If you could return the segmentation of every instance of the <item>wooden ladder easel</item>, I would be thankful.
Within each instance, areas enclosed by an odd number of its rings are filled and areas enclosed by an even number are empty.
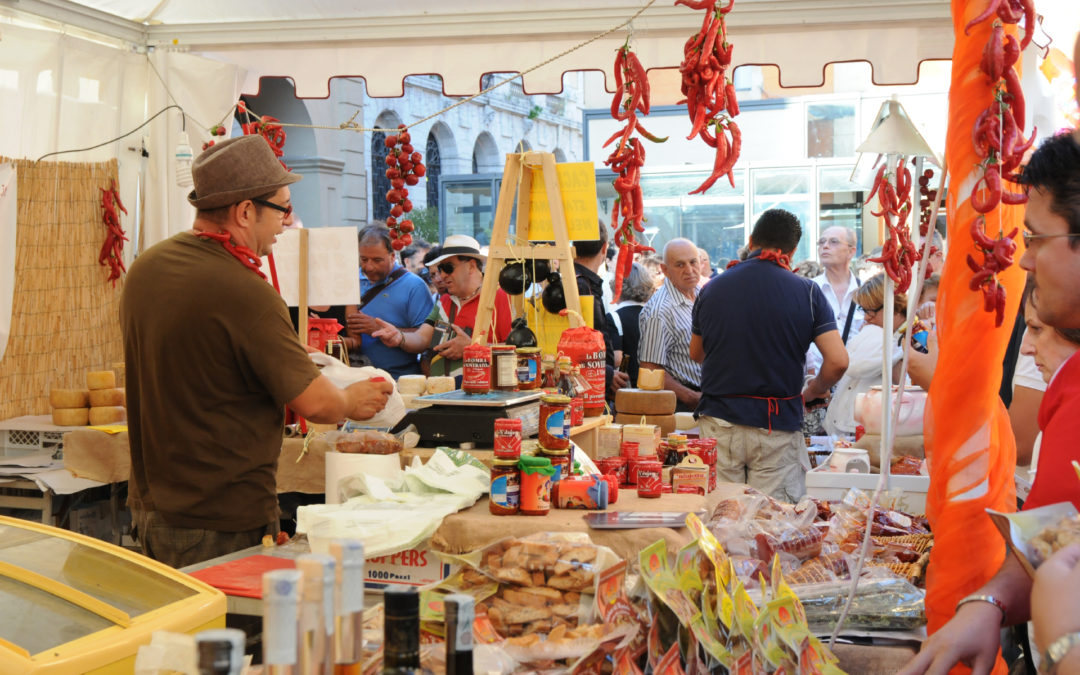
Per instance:
[[[507,260],[524,259],[558,260],[567,309],[581,314],[581,307],[574,267],[574,257],[558,182],[554,154],[545,152],[530,151],[522,153],[508,154],[502,180],[502,188],[497,205],[488,256],[472,338],[473,343],[485,341],[492,323],[499,275]],[[530,197],[533,175],[532,168],[540,168],[549,204],[555,244],[532,244],[527,242],[529,229]],[[510,222],[515,196],[517,200],[516,239],[524,243],[511,246]],[[514,297],[518,315],[523,313],[524,295]]]

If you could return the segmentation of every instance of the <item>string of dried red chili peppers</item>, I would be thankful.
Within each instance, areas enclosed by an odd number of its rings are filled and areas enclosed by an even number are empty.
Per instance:
[[[980,214],[991,213],[1001,204],[1016,205],[1026,203],[1027,195],[1004,188],[1002,181],[1017,182],[1016,174],[1024,155],[1034,142],[1035,130],[1026,141],[1022,136],[1025,120],[1025,102],[1015,64],[1020,60],[1021,52],[1030,43],[1034,30],[1035,12],[1032,0],[991,0],[986,10],[965,26],[965,35],[975,25],[987,20],[993,21],[990,37],[984,49],[979,68],[993,87],[993,102],[977,118],[972,130],[972,144],[982,161],[979,166],[982,174],[973,187],[970,199],[971,207]],[[1018,228],[1006,235],[999,225],[997,237],[992,238],[986,233],[986,216],[979,215],[972,221],[971,234],[983,260],[980,264],[971,255],[967,255],[967,263],[974,273],[969,288],[983,293],[985,311],[995,313],[995,326],[1002,326],[1007,292],[998,281],[996,275],[1013,264]],[[1020,40],[1004,31],[1004,24],[1017,24],[1021,18],[1025,21],[1024,36]]]
[[[704,182],[689,194],[704,193],[721,177],[726,175],[734,188],[733,168],[740,154],[742,141],[740,129],[733,119],[740,112],[733,82],[725,76],[732,61],[733,45],[726,40],[726,16],[732,9],[734,0],[722,5],[716,0],[675,0],[676,5],[684,5],[695,10],[705,10],[701,30],[690,37],[684,45],[684,59],[680,67],[682,78],[681,91],[686,98],[678,102],[687,104],[692,126],[688,139],[698,136],[716,150],[712,172]]]
[[[106,237],[99,255],[99,265],[110,267],[110,272],[107,280],[115,287],[117,281],[126,270],[123,260],[123,242],[128,240],[121,226],[117,209],[126,214],[128,213],[121,201],[117,188],[116,181],[112,179],[110,189],[98,188],[101,192],[102,220],[106,228]]]
[[[406,186],[415,186],[426,173],[421,153],[415,151],[405,124],[398,126],[399,134],[386,136],[384,143],[388,150],[385,160],[387,167],[385,175],[391,182],[391,189],[384,195],[391,206],[390,216],[386,217],[386,224],[390,230],[391,246],[398,252],[411,244],[414,224],[409,218],[398,220],[412,210],[413,206]]]
[[[907,220],[912,211],[911,200],[912,180],[905,156],[898,160],[894,173],[889,171],[889,165],[887,160],[881,167],[876,175],[873,186],[867,201],[877,195],[882,205],[881,212],[871,212],[876,217],[884,217],[888,236],[882,248],[881,255],[868,260],[883,264],[885,271],[896,284],[896,292],[901,293],[906,292],[912,280],[912,267],[921,259],[921,252],[913,245]],[[896,180],[896,187],[890,180],[894,175]]]
[[[630,273],[635,253],[655,250],[637,242],[635,232],[644,232],[643,194],[640,185],[640,172],[645,160],[645,151],[642,142],[632,135],[635,131],[652,142],[665,142],[667,138],[658,138],[644,129],[637,118],[637,112],[647,116],[650,109],[650,90],[646,72],[636,55],[627,44],[617,50],[614,67],[615,91],[611,105],[611,115],[615,120],[625,122],[625,126],[607,139],[603,147],[619,141],[605,162],[617,175],[613,185],[618,195],[612,208],[611,223],[615,242],[619,250],[615,268],[614,297],[619,298],[625,277]]]

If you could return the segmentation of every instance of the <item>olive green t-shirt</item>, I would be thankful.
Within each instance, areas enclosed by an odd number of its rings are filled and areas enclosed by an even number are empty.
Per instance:
[[[272,286],[228,253],[220,243],[183,232],[152,247],[137,258],[126,278],[119,310],[124,341],[131,464],[129,503],[133,509],[160,512],[171,526],[240,532],[263,526],[277,519],[275,472],[282,444],[285,404],[300,395],[319,374],[292,329],[286,305]]]

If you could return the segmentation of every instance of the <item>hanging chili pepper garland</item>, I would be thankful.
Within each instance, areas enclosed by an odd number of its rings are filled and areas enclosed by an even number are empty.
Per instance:
[[[426,173],[421,153],[415,151],[405,124],[398,126],[399,134],[387,136],[384,142],[388,150],[385,160],[387,167],[385,175],[391,182],[391,189],[384,195],[391,206],[390,216],[385,220],[390,231],[391,245],[397,252],[412,244],[413,221],[402,217],[413,209],[407,186],[415,186]]]
[[[912,267],[921,259],[921,253],[912,242],[907,221],[911,213],[912,178],[904,156],[897,161],[895,172],[890,172],[888,162],[883,164],[876,175],[874,183],[867,199],[868,203],[876,195],[881,203],[881,211],[871,213],[876,217],[884,217],[888,237],[883,246],[881,255],[868,260],[883,264],[885,271],[896,284],[896,293],[905,293],[909,287],[912,279]],[[895,188],[892,182],[894,176],[896,181]]]
[[[701,185],[688,194],[704,193],[721,177],[726,175],[732,187],[735,186],[733,168],[740,154],[742,139],[740,130],[733,118],[740,113],[734,85],[726,75],[732,61],[733,45],[726,40],[726,16],[733,8],[734,0],[722,6],[718,0],[676,0],[675,5],[684,5],[695,10],[705,10],[701,30],[690,37],[684,45],[684,59],[680,67],[682,78],[681,91],[686,98],[678,102],[687,104],[692,126],[688,139],[698,136],[716,151],[711,174]]]
[[[102,220],[106,228],[106,237],[99,255],[99,264],[111,268],[107,280],[115,287],[117,281],[126,270],[123,261],[123,242],[128,240],[121,226],[117,208],[126,215],[127,211],[120,199],[115,180],[111,180],[110,189],[98,188],[101,192]]]
[[[986,76],[992,88],[994,100],[978,117],[972,130],[972,142],[978,156],[984,159],[978,167],[982,174],[973,187],[970,199],[971,207],[980,214],[971,222],[972,237],[984,260],[980,264],[969,254],[966,261],[974,274],[969,287],[984,294],[984,311],[995,313],[995,327],[1003,324],[1006,299],[1006,288],[998,282],[996,275],[1013,264],[1018,228],[1006,235],[999,226],[997,237],[987,235],[985,214],[994,212],[1000,204],[1017,205],[1027,203],[1027,194],[1007,190],[1001,181],[1018,182],[1017,170],[1025,154],[1035,140],[1035,129],[1027,140],[1022,137],[1025,120],[1025,102],[1015,65],[1019,62],[1022,50],[1030,43],[1034,31],[1035,13],[1032,0],[991,0],[986,10],[965,26],[965,35],[974,26],[986,20],[993,20],[990,37],[984,49],[979,68]],[[1025,23],[1023,38],[1019,40],[1004,30],[1005,24],[1017,24],[1022,17]]]
[[[611,115],[615,120],[625,122],[625,126],[604,142],[603,148],[618,140],[614,149],[604,163],[618,174],[613,184],[618,195],[613,205],[611,223],[615,242],[619,250],[615,268],[614,288],[614,303],[620,297],[623,281],[631,270],[635,253],[655,250],[636,241],[636,232],[644,232],[643,194],[640,185],[640,172],[645,160],[645,149],[639,138],[631,137],[635,131],[652,142],[665,142],[667,138],[659,138],[645,130],[637,118],[638,113],[648,115],[650,108],[650,89],[646,71],[633,51],[626,44],[617,50],[614,66],[615,78],[615,91],[611,105]]]

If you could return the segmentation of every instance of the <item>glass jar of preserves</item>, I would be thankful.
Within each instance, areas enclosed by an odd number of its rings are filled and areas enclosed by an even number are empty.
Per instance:
[[[489,392],[491,385],[491,349],[484,344],[476,343],[465,347],[463,351],[462,390],[469,394],[485,394]]]
[[[521,481],[520,488],[519,513],[523,515],[546,515],[551,509],[551,492],[552,478],[555,470],[548,458],[527,456],[521,458],[518,463]]]
[[[541,397],[538,429],[538,438],[542,448],[557,450],[568,450],[570,443],[568,429],[570,398],[559,394],[550,394]]]
[[[501,391],[514,391],[517,387],[517,357],[514,345],[495,344],[491,346],[491,389]]]
[[[516,349],[517,368],[516,372],[517,378],[517,385],[519,390],[534,390],[540,388],[541,380],[541,355],[539,347],[520,347]]]
[[[496,459],[491,470],[491,481],[489,501],[489,510],[492,515],[513,515],[519,513],[520,499],[520,472],[517,460],[500,460]]]
[[[547,458],[555,469],[555,472],[552,480],[556,483],[570,476],[571,464],[569,449],[563,450],[555,450],[542,447],[539,451],[541,457]]]

